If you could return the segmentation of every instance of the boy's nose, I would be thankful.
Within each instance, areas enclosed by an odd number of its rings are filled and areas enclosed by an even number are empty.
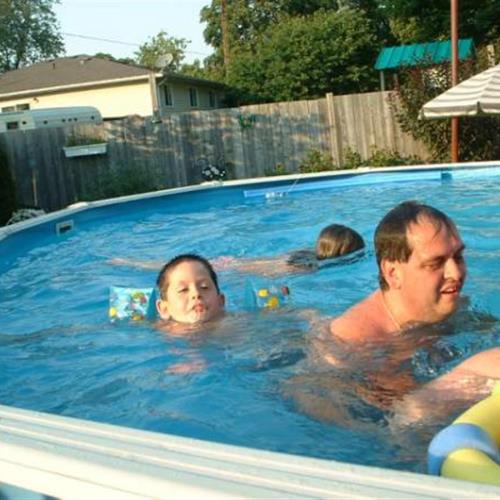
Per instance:
[[[191,290],[191,294],[193,298],[197,298],[200,297],[200,292],[198,288],[199,287],[193,286]]]

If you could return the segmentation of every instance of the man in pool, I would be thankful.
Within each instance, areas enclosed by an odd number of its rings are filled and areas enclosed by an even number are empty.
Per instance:
[[[160,296],[156,303],[158,314],[162,320],[169,323],[186,324],[192,325],[207,322],[223,315],[225,299],[219,288],[217,276],[209,262],[202,257],[194,254],[183,254],[172,259],[164,265],[157,279],[157,285]]]
[[[396,206],[386,214],[377,227],[375,233],[375,246],[379,275],[379,289],[332,321],[329,328],[333,335],[347,342],[379,340],[418,326],[437,323],[450,317],[459,307],[460,295],[466,276],[466,266],[463,255],[465,246],[453,221],[442,212],[430,206],[414,201],[406,201]]]

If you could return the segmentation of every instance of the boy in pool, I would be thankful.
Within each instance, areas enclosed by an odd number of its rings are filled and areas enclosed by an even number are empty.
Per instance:
[[[205,323],[222,316],[224,311],[225,297],[220,291],[216,274],[210,263],[204,258],[195,254],[183,254],[175,257],[165,264],[161,270],[157,279],[157,285],[160,297],[156,303],[156,308],[161,319],[170,325],[174,324],[193,325]]]
[[[223,256],[212,260],[213,267],[216,271],[233,269],[243,272],[260,274],[271,277],[280,276],[287,273],[315,271],[320,268],[323,261],[340,257],[353,253],[364,248],[366,244],[360,234],[351,228],[340,224],[332,224],[322,229],[318,237],[314,250],[298,250],[284,256],[259,259],[240,259],[229,256]],[[140,262],[128,259],[116,258],[110,261],[111,264],[137,267],[147,269],[158,269],[161,265],[156,262]]]
[[[297,250],[283,256],[260,259],[237,259],[230,257],[220,257],[212,262],[217,269],[233,269],[244,272],[263,274],[267,276],[278,276],[289,273],[317,271],[320,267],[323,261],[348,255],[364,248],[365,243],[361,235],[351,228],[340,224],[332,224],[322,229],[318,237],[314,250],[305,249]]]

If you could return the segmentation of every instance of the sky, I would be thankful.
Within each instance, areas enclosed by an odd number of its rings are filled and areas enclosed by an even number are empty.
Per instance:
[[[204,43],[203,32],[205,25],[200,23],[200,12],[203,6],[211,5],[211,0],[60,0],[60,4],[55,4],[54,11],[58,19],[66,50],[68,56],[82,54],[92,55],[98,52],[108,53],[117,58],[134,56],[134,52],[143,44],[163,30],[170,36],[189,40],[185,53],[184,63],[190,63],[197,59],[202,60],[212,53],[212,48]],[[90,38],[106,39],[110,41],[94,40]]]

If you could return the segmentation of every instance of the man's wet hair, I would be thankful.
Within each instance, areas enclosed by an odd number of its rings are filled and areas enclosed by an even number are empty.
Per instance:
[[[178,265],[184,262],[191,262],[193,261],[201,263],[206,269],[215,286],[218,294],[220,291],[217,276],[212,266],[208,260],[201,256],[196,254],[180,254],[171,259],[164,265],[159,273],[156,284],[162,298],[162,299],[166,299],[166,293],[168,289],[169,283],[168,279],[170,272],[174,270]]]
[[[388,284],[382,274],[381,267],[382,260],[402,262],[407,262],[412,254],[413,249],[410,245],[407,236],[409,227],[413,224],[417,224],[423,221],[429,221],[436,229],[438,233],[443,226],[454,235],[459,233],[454,223],[446,214],[435,208],[417,201],[404,201],[392,209],[386,214],[377,226],[374,237],[374,243],[377,262],[379,270],[379,285],[382,290],[388,290]]]

